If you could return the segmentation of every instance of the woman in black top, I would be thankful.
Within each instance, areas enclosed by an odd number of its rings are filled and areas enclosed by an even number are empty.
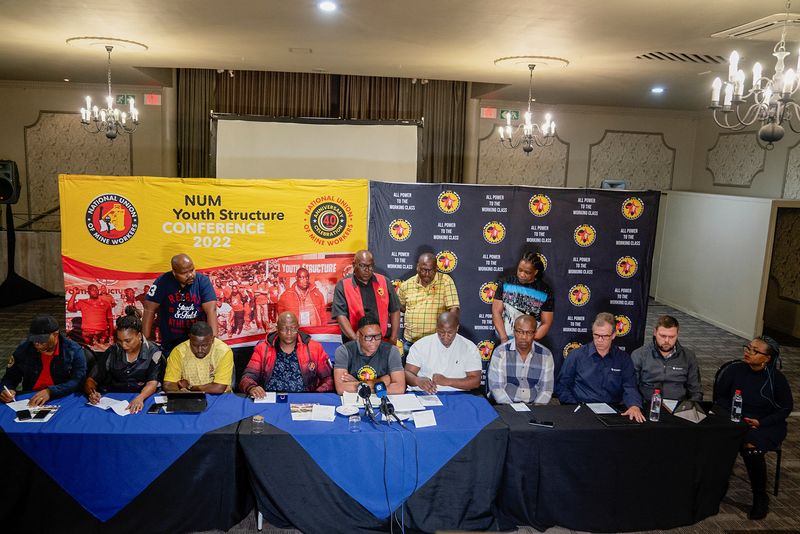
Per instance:
[[[537,322],[537,327],[534,340],[539,341],[545,337],[553,321],[553,297],[551,288],[542,279],[545,266],[539,255],[533,252],[526,252],[518,262],[516,275],[511,275],[503,280],[498,280],[492,304],[492,321],[501,344],[505,343],[512,336],[514,320],[524,314],[533,316]]]
[[[142,334],[142,324],[136,310],[132,305],[125,308],[125,315],[116,320],[116,342],[107,349],[103,357],[89,373],[84,389],[89,401],[94,405],[101,400],[101,392],[139,392],[136,397],[129,402],[128,410],[132,413],[138,413],[142,409],[144,401],[157,390],[160,378],[163,374],[164,361],[160,348],[154,343],[145,339]]]
[[[765,452],[777,449],[787,434],[786,420],[793,407],[793,398],[786,378],[776,367],[776,362],[779,356],[779,345],[770,337],[762,336],[745,345],[743,361],[732,364],[724,370],[717,382],[718,402],[723,409],[730,409],[736,390],[740,390],[743,402],[742,407],[743,422],[750,426],[741,452],[749,477],[753,494],[753,505],[749,515],[749,519],[763,519],[768,513],[768,496],[766,490],[766,466],[764,456]]]

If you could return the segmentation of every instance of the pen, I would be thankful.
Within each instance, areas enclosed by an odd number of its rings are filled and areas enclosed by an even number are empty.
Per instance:
[[[12,398],[12,399],[15,398],[15,394],[10,391],[7,387],[7,386],[4,385],[3,388]]]
[[[575,409],[573,412],[573,413],[577,413],[581,407],[581,404],[579,404]]]

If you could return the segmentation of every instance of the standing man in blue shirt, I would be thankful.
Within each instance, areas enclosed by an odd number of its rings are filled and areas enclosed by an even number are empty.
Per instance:
[[[575,404],[583,402],[601,402],[613,404],[624,403],[627,410],[621,414],[640,423],[646,421],[641,411],[642,401],[638,388],[633,363],[629,355],[612,344],[615,337],[615,317],[612,313],[602,312],[597,315],[592,326],[593,342],[584,345],[570,352],[561,369],[556,388],[556,394],[562,404]]]
[[[211,327],[215,338],[218,334],[218,328],[216,306],[216,294],[208,276],[195,272],[195,267],[190,257],[185,254],[178,254],[171,259],[172,270],[161,275],[150,288],[145,299],[142,321],[142,333],[146,339],[153,339],[153,321],[155,313],[158,312],[161,338],[162,353],[168,356],[174,347],[188,339],[191,326],[199,321],[206,321]]]

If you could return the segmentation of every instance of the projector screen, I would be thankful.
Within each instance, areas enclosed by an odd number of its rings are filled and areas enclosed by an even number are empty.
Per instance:
[[[420,125],[414,121],[346,121],[331,119],[295,119],[286,121],[264,118],[218,115],[212,115],[212,155],[215,159],[216,177],[221,178],[293,178],[334,179],[357,178],[396,182],[416,182],[418,163]]]

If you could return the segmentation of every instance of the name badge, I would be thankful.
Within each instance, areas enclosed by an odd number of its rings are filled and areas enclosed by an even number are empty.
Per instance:
[[[672,369],[676,371],[681,371],[684,369],[681,367],[674,367],[673,365]]]
[[[613,372],[621,372],[621,369],[613,368],[613,367],[609,369]]]

